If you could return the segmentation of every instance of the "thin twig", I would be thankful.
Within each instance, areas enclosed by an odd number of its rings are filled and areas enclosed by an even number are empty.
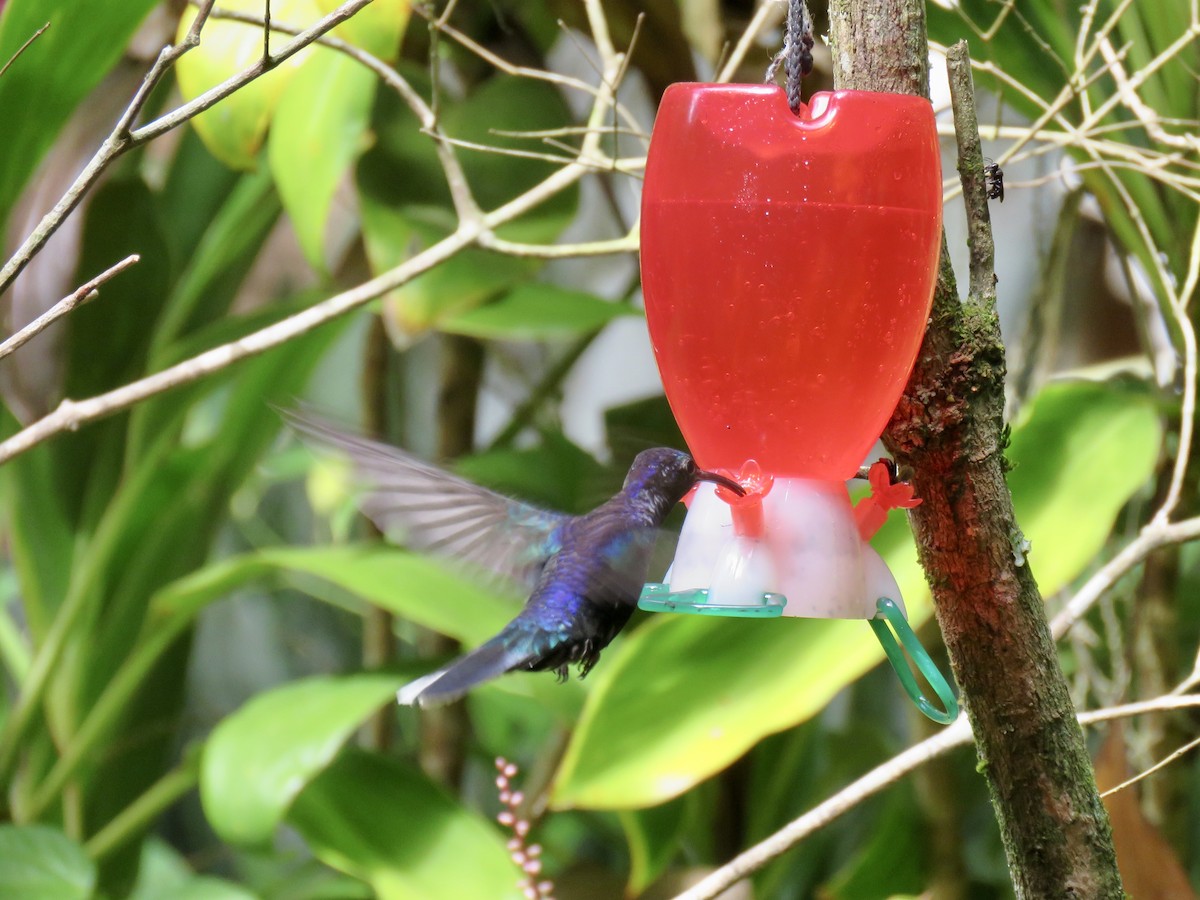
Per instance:
[[[112,162],[129,150],[169,131],[207,109],[299,51],[367,5],[372,0],[350,0],[320,20],[272,56],[269,66],[261,60],[189,102],[136,130],[130,130],[153,89],[168,69],[183,55],[199,44],[200,30],[207,19],[213,0],[203,0],[184,41],[163,49],[114,128],[72,184],[0,270],[0,295],[6,292],[16,278],[56,231]]]
[[[322,35],[316,42],[351,58],[371,71],[388,87],[398,95],[416,117],[425,131],[438,138],[435,145],[459,221],[478,222],[481,213],[469,186],[466,176],[452,148],[444,142],[436,112],[401,74],[379,58],[358,47],[332,35]],[[258,25],[265,24],[262,17],[237,11],[218,9],[213,11],[213,17]],[[270,28],[283,34],[298,35],[303,32],[296,27],[273,20]]]
[[[1200,516],[1170,524],[1152,522],[1143,527],[1138,536],[1096,572],[1076,593],[1051,623],[1051,633],[1058,640],[1120,579],[1155,550],[1165,546],[1187,542],[1200,538]]]
[[[44,330],[55,321],[98,296],[98,288],[116,275],[140,261],[140,255],[133,254],[98,275],[56,303],[47,311],[0,344],[0,359],[5,358]]]
[[[480,237],[478,245],[508,255],[530,258],[551,259],[611,255],[637,252],[639,247],[639,234],[636,228],[624,237],[597,241],[566,244],[533,244],[511,241],[500,238],[491,232]]]
[[[862,776],[840,791],[761,842],[748,849],[689,889],[677,895],[673,900],[709,900],[751,874],[861,803],[925,764],[955,748],[969,744],[973,738],[967,717],[960,717],[950,726],[903,751]],[[1200,695],[1175,696],[1168,694],[1146,701],[1081,713],[1077,720],[1084,726],[1145,714],[1200,707]]]
[[[437,26],[439,31],[482,60],[505,74],[543,81],[586,93],[594,99],[609,89],[602,83],[598,86],[581,79],[559,73],[514,64],[487,49],[453,26],[438,19]],[[644,132],[638,119],[621,103],[615,102],[614,107],[618,115],[629,129]],[[427,11],[415,4],[413,11],[420,15],[427,16]]]
[[[1200,745],[1200,737],[1186,744],[1152,766],[1112,788],[1101,793],[1101,798],[1106,798],[1139,782],[1167,766]]]
[[[743,32],[729,57],[717,75],[715,81],[719,83],[728,82],[736,73],[757,37],[764,29],[778,24],[784,18],[785,6],[773,0],[762,0],[751,21]]]
[[[30,37],[16,51],[0,69],[0,78],[4,75],[10,67],[26,50],[35,41],[50,27],[51,22],[46,22]]]
[[[591,170],[578,160],[560,168],[538,184],[477,220],[460,222],[458,230],[398,266],[357,287],[334,296],[284,320],[111,391],[80,401],[64,400],[57,409],[0,444],[0,464],[63,432],[112,414],[165,391],[194,382],[296,338],[347,313],[400,286],[479,240],[480,236],[524,214],[575,183]],[[0,780],[13,764],[25,733],[40,706],[51,675],[64,652],[67,637],[84,611],[85,591],[77,591],[64,602],[45,641],[39,647],[21,691],[0,732]],[[618,53],[601,76],[605,89],[598,92],[587,121],[589,129],[580,149],[582,159],[597,152],[599,126],[615,102],[616,79],[624,58]],[[89,756],[82,744],[62,757],[38,793],[46,799],[68,782],[76,767]],[[87,733],[94,743],[111,723],[88,716],[77,733]]]
[[[967,209],[968,241],[970,252],[969,277],[969,297],[971,303],[989,310],[994,309],[996,298],[994,260],[994,246],[988,202],[988,194],[975,109],[975,96],[967,43],[964,39],[948,49],[946,57],[958,150],[958,167]],[[959,110],[968,106],[969,110],[963,115]]]

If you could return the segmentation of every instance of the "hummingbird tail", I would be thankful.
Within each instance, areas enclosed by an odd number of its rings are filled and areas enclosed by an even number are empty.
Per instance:
[[[498,635],[445,667],[413,681],[401,688],[396,695],[399,704],[425,707],[445,704],[460,698],[472,687],[533,661],[536,654],[507,645],[509,639],[504,635]]]

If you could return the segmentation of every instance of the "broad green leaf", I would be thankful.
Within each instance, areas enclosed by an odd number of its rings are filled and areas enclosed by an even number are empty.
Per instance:
[[[317,271],[328,271],[325,235],[327,222],[335,192],[358,154],[365,148],[367,126],[376,82],[374,73],[344,54],[326,53],[315,55],[294,77],[281,98],[273,120],[268,151],[270,169],[305,256]]]
[[[355,596],[469,644],[480,643],[500,630],[516,611],[516,606],[449,572],[444,566],[423,557],[380,546],[335,546],[268,549],[216,563],[170,585],[155,597],[154,610],[157,615],[190,617],[237,586],[265,576],[281,574],[313,576]]]
[[[882,660],[883,653],[864,622],[840,620],[713,620],[704,618],[659,616],[608,652],[556,779],[552,800],[557,807],[622,808],[654,805],[683,792],[731,763],[763,737],[803,721],[820,710],[840,690]],[[1044,592],[1056,591],[1074,578],[1102,549],[1119,509],[1151,475],[1161,437],[1161,424],[1148,394],[1113,383],[1068,382],[1049,386],[1031,405],[1027,417],[1015,428],[1009,455],[1015,467],[1010,476],[1019,523],[1033,547],[1030,560]],[[895,574],[915,628],[930,615],[930,599],[904,520],[895,514],[873,542]]]
[[[384,313],[394,341],[403,346],[405,341],[458,316],[465,314],[532,275],[541,263],[477,248],[467,248],[430,270],[423,273],[389,295],[385,300]]]
[[[380,900],[460,900],[464,898],[519,898],[516,886],[520,874],[509,858],[501,831],[466,809],[420,773],[398,761],[348,750],[299,795],[287,818],[324,863],[370,882]]]
[[[152,363],[156,368],[174,361],[168,349],[174,341],[200,327],[224,319],[239,287],[259,253],[280,212],[280,204],[267,171],[241,175],[224,191],[219,205],[206,220],[204,229],[184,261],[184,266],[173,286],[165,314],[154,328]],[[183,213],[175,209],[175,217]]]
[[[30,900],[86,900],[92,896],[96,880],[95,868],[82,849],[56,828],[39,825],[20,826],[0,825],[0,896]]]
[[[529,283],[517,287],[490,303],[447,316],[439,322],[439,330],[481,338],[511,340],[545,340],[575,337],[596,331],[618,317],[640,314],[638,310],[624,304],[606,301],[586,292],[571,290],[545,283]]]
[[[207,819],[219,836],[232,843],[252,845],[268,842],[299,792],[333,759],[344,742],[374,710],[389,702],[404,680],[393,675],[358,675],[335,678],[313,678],[289,684],[256,696],[219,724],[205,746],[201,770],[200,793]]]
[[[212,154],[232,168],[252,169],[277,103],[289,80],[309,57],[314,48],[306,48],[192,120],[195,128]],[[262,28],[227,20],[209,19],[205,25],[200,46],[181,57],[176,66],[177,79],[184,99],[189,101],[251,66],[262,57],[264,36]],[[298,26],[307,26],[321,17],[312,0],[274,0],[271,17]],[[261,16],[263,9],[262,0],[230,0],[227,9]],[[195,16],[195,9],[190,6],[180,21],[177,39],[185,36]],[[286,38],[275,35],[273,41],[285,42]]]
[[[1029,405],[1014,428],[1007,456],[1014,465],[1008,476],[1019,523],[1032,546],[1028,556],[1044,596],[1055,593],[1076,578],[1103,547],[1122,505],[1146,482],[1159,454],[1163,432],[1155,402],[1143,386],[1130,382],[1064,381],[1047,385]]]
[[[548,509],[578,514],[590,511],[618,490],[624,474],[616,475],[558,431],[547,431],[541,437],[541,442],[534,447],[519,449],[499,448],[460,458],[455,463],[455,471],[472,481],[507,495],[515,496]]]
[[[889,900],[902,892],[919,892],[927,883],[929,877],[923,862],[923,833],[913,824],[922,820],[910,783],[893,786],[887,794],[882,810],[875,816],[870,833],[847,865],[843,866],[819,893],[830,900]]]
[[[560,166],[556,163],[503,154],[502,150],[545,152],[546,146],[540,138],[522,136],[521,132],[536,132],[572,124],[569,113],[557,88],[545,82],[507,75],[497,75],[487,80],[462,103],[449,107],[444,114],[445,130],[449,136],[489,147],[495,150],[462,150],[459,155],[470,185],[481,206],[486,210],[495,209],[547,178]],[[557,194],[513,222],[500,228],[500,233],[508,239],[535,242],[551,242],[574,216],[578,197],[577,188],[570,188]]]
[[[556,780],[552,800],[554,806],[617,809],[657,804],[680,794],[733,761],[765,735],[787,728],[819,712],[840,689],[877,664],[883,655],[866,623],[842,620],[715,620],[703,616],[655,617],[622,644],[607,651],[605,661],[591,676],[597,679]],[[909,602],[910,615],[928,611]]]
[[[48,22],[50,26],[0,78],[0,122],[4,122],[4,139],[0,144],[0,233],[4,233],[7,219],[22,188],[78,104],[98,85],[121,57],[128,40],[157,0],[135,0],[98,4],[91,0],[8,0],[0,17],[0,67],[40,28]]]
[[[640,896],[666,869],[679,849],[679,840],[685,827],[688,804],[686,799],[680,798],[658,806],[639,810],[626,810],[619,813],[619,819],[626,836],[630,857],[630,874],[625,894],[632,897]]]
[[[7,530],[12,561],[20,583],[22,613],[31,633],[40,644],[66,591],[75,552],[75,523],[68,511],[66,501],[58,491],[60,468],[55,465],[57,448],[53,444],[36,447],[0,468],[8,508],[20,514],[9,513]]]
[[[350,19],[333,30],[332,35],[357,46],[383,61],[394,60],[398,52],[400,40],[411,16],[412,0],[374,0]],[[328,14],[341,5],[344,0],[316,0],[316,4],[323,15]]]

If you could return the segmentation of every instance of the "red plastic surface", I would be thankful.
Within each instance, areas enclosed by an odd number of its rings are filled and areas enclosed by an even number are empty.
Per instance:
[[[902,392],[920,344],[931,303],[941,232],[941,169],[934,119],[929,101],[909,96],[848,91],[816,95],[798,117],[789,112],[783,90],[775,86],[676,84],[666,90],[655,125],[646,168],[641,225],[643,288],[651,338],[669,402],[700,466],[738,470],[748,458],[775,474],[839,480],[851,477],[884,426]]]

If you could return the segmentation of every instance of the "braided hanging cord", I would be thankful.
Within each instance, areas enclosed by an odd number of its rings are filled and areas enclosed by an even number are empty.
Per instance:
[[[785,66],[787,99],[792,112],[798,115],[801,104],[801,82],[813,69],[812,49],[814,42],[812,21],[804,0],[788,0],[787,26],[784,49],[772,59],[764,79],[768,83],[773,82],[781,63]]]

